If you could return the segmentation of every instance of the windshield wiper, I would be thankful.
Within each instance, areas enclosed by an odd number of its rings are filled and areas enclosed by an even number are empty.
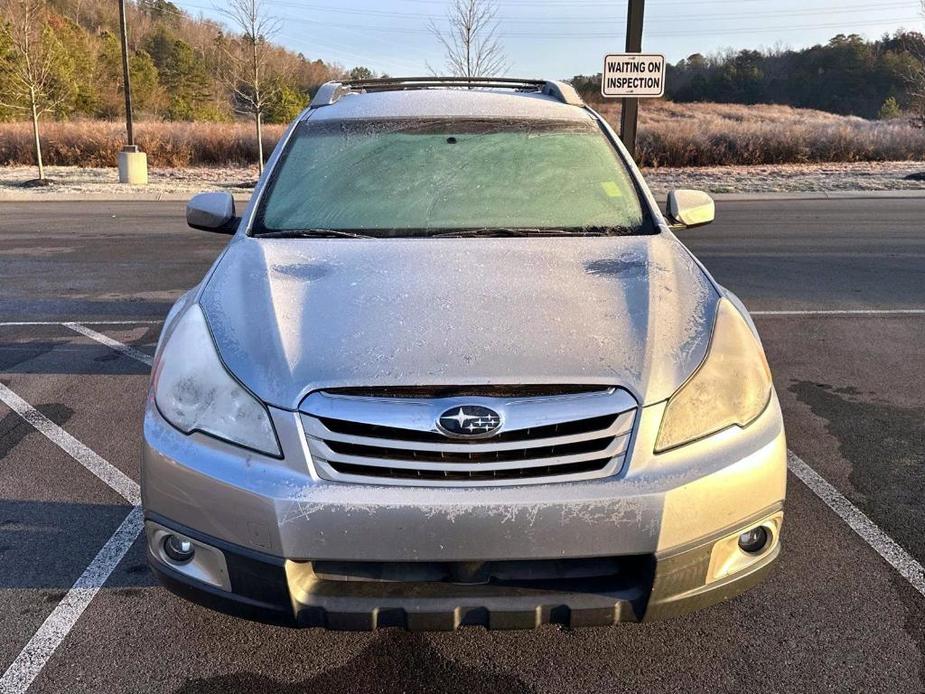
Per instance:
[[[638,233],[637,229],[629,227],[594,227],[570,229],[501,227],[495,228],[487,227],[438,231],[432,233],[426,230],[416,231],[404,230],[394,230],[389,233],[374,236],[353,231],[321,228],[310,228],[275,231],[255,234],[255,238],[351,238],[355,239],[392,238],[406,237],[411,238],[435,238],[444,237],[448,238],[497,237],[565,237],[618,236]]]
[[[308,228],[306,229],[299,229],[260,233],[255,236],[258,238],[344,238],[367,239],[374,238],[373,236],[362,234],[356,232],[341,230],[318,228]]]
[[[619,227],[596,227],[585,229],[556,229],[534,228],[485,228],[450,230],[426,235],[432,237],[516,237],[539,236],[547,237],[552,236],[599,236],[622,235],[633,233],[632,229]]]

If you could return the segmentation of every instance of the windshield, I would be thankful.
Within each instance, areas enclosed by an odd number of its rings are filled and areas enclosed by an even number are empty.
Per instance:
[[[493,232],[642,234],[645,217],[635,187],[616,152],[594,121],[542,121],[518,119],[454,119],[350,120],[306,121],[297,127],[263,195],[253,226],[254,235],[303,232],[333,235],[395,236],[450,235],[454,232],[487,233]]]

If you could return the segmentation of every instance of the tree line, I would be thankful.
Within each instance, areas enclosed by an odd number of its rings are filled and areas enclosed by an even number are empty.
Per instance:
[[[667,67],[666,98],[677,102],[709,102],[755,104],[780,104],[872,119],[897,117],[906,112],[920,124],[925,123],[925,37],[921,33],[903,31],[870,42],[855,34],[834,36],[828,43],[798,50],[773,49],[762,51],[751,50],[729,51],[709,56],[698,53]],[[600,75],[574,77],[574,83],[588,98],[599,100]]]
[[[264,160],[263,124],[290,122],[307,105],[310,95],[323,83],[333,78],[367,80],[375,76],[369,68],[360,65],[348,71],[320,60],[311,61],[280,46],[272,40],[283,24],[272,13],[265,0],[226,0],[217,7],[227,26],[204,19],[193,19],[169,0],[94,0],[0,0],[0,120],[31,120],[39,184],[46,184],[39,119],[46,114],[61,119],[76,117],[114,119],[121,114],[124,99],[124,72],[129,72],[134,114],[170,121],[228,121],[236,114],[249,116],[255,124],[258,168],[262,173]],[[432,22],[429,28],[445,50],[446,66],[454,74],[487,76],[504,70],[507,62],[497,38],[497,7],[493,0],[454,0],[446,15],[451,30],[445,34]],[[124,11],[131,29],[126,52],[120,39]]]
[[[118,7],[116,0],[0,0],[0,120],[21,120],[30,116],[21,74],[26,60],[19,42],[31,42],[43,65],[43,74],[37,74],[44,87],[37,109],[53,118],[121,118],[123,113],[122,73]],[[131,83],[135,110],[139,117],[175,121],[229,121],[248,107],[245,102],[255,97],[235,58],[247,50],[250,37],[231,21],[236,33],[214,21],[192,18],[168,0],[138,0],[127,2]],[[268,36],[257,35],[250,43],[259,46],[262,73],[260,111],[265,122],[289,122],[306,104],[311,93],[321,84],[346,73],[340,66],[289,51],[268,40]],[[17,21],[29,22],[31,26],[14,27]]]

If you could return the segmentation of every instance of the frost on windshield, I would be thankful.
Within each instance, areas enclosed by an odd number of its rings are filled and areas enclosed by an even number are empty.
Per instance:
[[[637,229],[643,223],[643,212],[635,188],[610,143],[593,122],[492,119],[418,119],[408,120],[306,122],[295,135],[273,180],[257,217],[257,232],[309,229],[361,230],[394,234],[461,229],[504,228],[576,229],[595,228]]]

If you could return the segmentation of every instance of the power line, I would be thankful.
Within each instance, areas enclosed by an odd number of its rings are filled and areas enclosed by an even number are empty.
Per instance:
[[[325,0],[303,3],[284,0],[271,0],[272,5],[304,10],[308,13],[327,13],[344,16],[340,22],[290,14],[277,15],[286,23],[311,27],[308,32],[289,34],[287,43],[295,50],[299,50],[298,44],[315,45],[335,59],[373,65],[384,63],[400,70],[418,68],[427,61],[425,57],[411,54],[406,50],[412,39],[396,42],[392,37],[430,35],[423,21],[430,17],[439,22],[444,16],[434,16],[425,11],[369,10],[323,4]],[[920,16],[858,21],[789,23],[783,25],[735,26],[724,29],[711,28],[708,32],[691,28],[695,22],[740,19],[762,20],[777,17],[810,17],[829,14],[833,11],[807,8],[788,12],[779,10],[715,14],[672,14],[664,19],[660,17],[649,25],[667,28],[645,32],[648,39],[679,39],[687,37],[728,37],[753,34],[784,33],[804,30],[837,29],[845,33],[866,28],[917,22]],[[624,16],[597,16],[590,19],[542,17],[500,17],[499,38],[512,41],[562,41],[616,39],[622,37]],[[569,8],[598,6],[614,10],[613,1],[593,2],[589,0],[539,2],[535,0],[506,0],[501,8]],[[328,29],[356,34],[359,42],[345,47],[343,43],[325,40],[323,32]],[[717,10],[734,2],[738,8],[765,0],[700,0],[696,6],[705,5]],[[676,5],[691,6],[694,2],[667,0],[649,0],[653,9]],[[870,5],[841,5],[836,11],[856,14],[870,11]],[[372,42],[403,50],[400,56],[379,48],[368,52],[362,42]],[[406,3],[429,6],[446,6],[446,0],[402,0]],[[909,5],[895,0],[877,5],[877,10],[898,9]],[[217,9],[214,5],[206,6],[180,0],[185,7],[210,12]],[[568,25],[594,23],[598,31],[584,31],[576,26],[571,31],[561,29]],[[389,19],[419,20],[412,25],[389,26]],[[351,18],[367,16],[374,21],[381,20],[383,24],[357,23]],[[684,22],[685,28],[667,29],[672,22]],[[545,31],[545,25],[558,24],[560,31]],[[530,24],[538,28],[519,31],[514,28]],[[612,31],[606,30],[610,22],[622,25]],[[180,11],[181,16],[192,16]]]
[[[539,8],[552,7],[594,7],[612,9],[614,4],[612,0],[552,0],[548,2],[543,2],[539,0],[506,0],[499,4],[502,8],[510,6],[515,7],[535,7]],[[753,2],[765,2],[769,0],[696,0],[697,4],[739,4]],[[692,4],[692,0],[660,0],[651,3],[651,7],[684,5],[688,6]],[[408,3],[447,6],[447,0],[400,0]]]
[[[343,57],[355,65],[376,65],[383,62],[387,62],[406,70],[418,71],[421,65],[425,62],[425,58],[421,57],[419,62],[410,59],[406,52],[400,58],[387,54],[380,54],[375,59],[370,55],[347,50],[343,50],[342,44],[317,39],[313,37],[310,44],[319,46],[335,60]],[[378,37],[366,37],[370,40],[383,41]],[[324,62],[332,62],[327,58]]]
[[[804,9],[787,11],[753,12],[736,14],[726,13],[712,15],[700,13],[684,15],[673,14],[669,17],[659,18],[659,23],[678,21],[701,20],[756,19],[776,17],[831,15],[832,9]],[[330,7],[277,0],[274,5],[320,12],[377,17],[421,19],[442,19],[442,15],[433,15],[425,13],[413,13],[338,7]],[[624,22],[625,16],[597,16],[593,18],[579,18],[566,16],[529,18],[498,16],[499,23],[514,22],[518,24],[533,23],[548,23],[597,24],[604,22]],[[870,12],[870,3],[855,5],[841,5],[837,12],[853,14]],[[879,3],[878,10],[908,8],[908,2]],[[202,10],[214,9],[214,8],[185,3],[189,7]],[[750,0],[738,0],[745,3]],[[398,27],[405,29],[412,27]]]
[[[389,10],[336,7],[279,0],[275,0],[272,5],[318,12],[358,16],[418,19],[442,19],[443,15],[421,12],[404,12]],[[831,15],[832,9],[802,9],[786,11],[778,10],[767,12],[759,12],[708,14],[699,13],[691,14],[673,14],[669,17],[659,18],[659,23],[697,19],[702,20],[753,19],[783,16],[789,17],[800,16]],[[550,23],[595,24],[612,21],[621,22],[626,21],[624,16],[605,16],[597,15],[593,17],[558,16],[530,17],[514,17],[499,15],[498,19],[501,24],[509,21],[521,24],[529,23],[544,24]],[[871,9],[870,2],[856,5],[841,5],[837,10],[841,14],[869,13]],[[878,10],[909,8],[909,1],[878,4]]]
[[[714,29],[709,32],[711,36],[722,36],[832,28],[861,28],[918,21],[919,17],[901,17],[897,18],[883,18],[876,21],[810,23],[804,24],[771,26],[737,27],[729,29]],[[395,34],[430,35],[430,30],[425,27],[390,26],[350,23],[340,23],[287,15],[277,15],[282,21],[313,25],[322,28],[336,28],[357,31],[371,31]],[[614,32],[589,32],[585,31],[569,32],[550,32],[532,31],[528,32],[506,31],[502,29],[498,34],[499,38],[572,39],[614,38]],[[703,30],[689,31],[654,31],[646,32],[647,38],[671,38],[703,35]],[[183,4],[200,9],[209,9],[189,3]]]

